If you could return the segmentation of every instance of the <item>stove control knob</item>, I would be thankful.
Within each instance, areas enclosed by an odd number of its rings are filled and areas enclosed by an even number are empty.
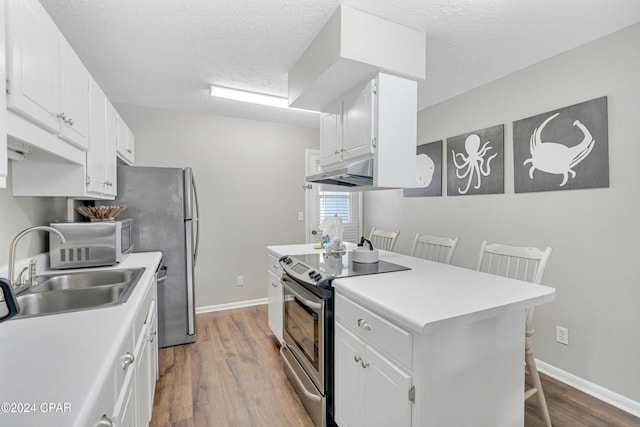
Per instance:
[[[286,257],[284,260],[284,262],[288,265],[292,263],[292,261],[290,257]]]
[[[317,273],[316,274],[315,270],[310,270],[312,271],[309,271],[308,275],[310,278],[314,278],[314,277]]]
[[[313,279],[317,282],[321,280],[322,279],[322,275],[318,273],[316,273],[313,277]]]

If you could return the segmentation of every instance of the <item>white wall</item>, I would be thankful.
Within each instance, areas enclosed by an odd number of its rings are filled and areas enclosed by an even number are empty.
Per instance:
[[[266,272],[266,245],[304,243],[304,222],[297,221],[297,212],[304,211],[304,149],[319,147],[319,129],[201,114],[183,113],[126,105],[116,105],[118,110],[135,134],[136,164],[144,166],[192,167],[198,186],[202,232],[200,252],[196,269],[196,303],[198,307],[263,298],[267,295]],[[244,276],[245,287],[236,287],[236,276]]]
[[[474,269],[482,239],[509,244],[554,248],[542,283],[556,287],[556,301],[536,309],[533,346],[536,358],[636,401],[640,401],[640,283],[637,264],[640,254],[640,193],[638,189],[640,150],[640,23],[610,36],[545,61],[419,113],[418,145],[499,124],[505,124],[505,194],[496,195],[425,198],[403,198],[401,190],[365,193],[365,234],[372,226],[402,230],[395,250],[409,254],[414,234],[418,232],[461,237],[460,243],[452,264]],[[512,121],[595,98],[608,96],[610,188],[521,194],[514,194],[513,174]],[[568,347],[555,342],[555,324],[569,328],[570,343]],[[446,193],[446,175],[443,184]]]
[[[14,197],[11,193],[11,162],[9,162],[9,175],[6,188],[0,190],[0,266],[6,266],[8,262],[10,241],[22,230],[32,226],[41,225],[47,225],[55,219],[64,219],[66,212],[66,199],[62,198],[36,197]],[[48,235],[43,232],[36,232],[26,236],[17,244],[16,259],[21,259],[45,252],[48,248]]]

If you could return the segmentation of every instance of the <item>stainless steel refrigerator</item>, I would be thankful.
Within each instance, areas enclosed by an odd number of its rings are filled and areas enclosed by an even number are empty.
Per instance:
[[[118,165],[117,182],[118,195],[114,201],[101,203],[112,205],[128,205],[127,209],[119,215],[119,219],[134,218],[134,252],[162,251],[166,274],[165,279],[159,279],[158,288],[158,340],[160,348],[194,342],[196,338],[195,324],[194,272],[197,257],[199,238],[198,205],[195,182],[191,168],[137,167]]]

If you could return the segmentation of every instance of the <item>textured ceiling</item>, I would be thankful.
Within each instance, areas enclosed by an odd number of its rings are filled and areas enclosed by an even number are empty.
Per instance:
[[[317,127],[317,115],[216,99],[208,97],[208,84],[215,84],[283,96],[287,96],[287,73],[338,7],[341,2],[334,0],[40,0],[111,101],[173,110],[219,114]],[[427,80],[419,82],[419,109],[427,107],[640,21],[640,0],[344,0],[345,4],[427,33]]]

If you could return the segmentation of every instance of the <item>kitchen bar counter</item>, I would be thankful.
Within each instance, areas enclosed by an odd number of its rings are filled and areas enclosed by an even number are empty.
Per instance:
[[[332,283],[336,290],[377,313],[412,331],[422,334],[432,331],[439,326],[474,322],[511,311],[515,311],[552,301],[555,296],[555,289],[547,286],[538,285],[479,272],[468,269],[434,262],[392,252],[380,251],[380,259],[412,268],[405,271],[336,279]],[[308,244],[294,245],[268,246],[268,250],[279,257],[285,255],[299,255],[323,252]],[[351,244],[350,249],[356,246]]]
[[[151,285],[155,285],[153,277],[162,257],[160,252],[132,254],[119,265],[102,269],[117,269],[145,267],[144,273],[126,303],[112,307],[60,314],[8,320],[0,325],[0,425],[16,427],[23,426],[73,426],[84,427],[94,425],[96,421],[93,413],[105,385],[113,386],[111,376],[113,361],[117,359],[120,346],[130,331],[138,309]]]
[[[475,426],[511,427],[524,425],[524,379],[525,309],[554,300],[555,292],[553,288],[506,278],[381,250],[379,259],[412,268],[404,271],[339,278],[332,281],[335,292],[335,377],[335,420],[338,425],[389,425],[409,427]],[[268,246],[273,256],[319,253],[310,245]]]

